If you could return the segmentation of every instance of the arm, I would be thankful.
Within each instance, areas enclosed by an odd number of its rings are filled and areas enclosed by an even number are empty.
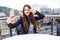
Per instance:
[[[45,16],[39,12],[37,10],[35,14],[39,15],[36,17],[35,16],[35,20],[39,20],[44,18]]]
[[[16,27],[21,23],[22,19],[22,17],[20,17],[16,22],[12,24],[13,23],[9,23],[8,25],[10,29],[11,27],[11,29]]]

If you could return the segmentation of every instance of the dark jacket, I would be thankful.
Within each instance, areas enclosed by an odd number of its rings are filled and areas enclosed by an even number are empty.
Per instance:
[[[17,28],[17,32],[19,35],[19,30],[18,32],[20,26],[22,30],[22,34],[27,34],[28,30],[27,30],[24,28],[22,20],[23,20],[23,17],[20,17],[16,22],[12,24],[13,23],[8,24],[9,28],[13,29],[11,28]],[[38,16],[34,17],[36,19],[34,20],[39,20],[44,18],[45,16],[39,12],[37,10],[36,13]],[[36,33],[36,29],[34,27],[34,33]],[[21,25],[18,27],[16,26]],[[28,21],[29,21],[29,20],[28,19]]]

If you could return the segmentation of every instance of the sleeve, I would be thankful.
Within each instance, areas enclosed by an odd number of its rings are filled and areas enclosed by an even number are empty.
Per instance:
[[[39,20],[44,18],[45,16],[39,12],[37,10],[35,14],[39,15],[35,17],[35,20]]]
[[[11,27],[11,29],[16,27],[21,23],[22,19],[22,17],[20,17],[16,22],[12,24],[13,23],[7,24],[10,29]]]

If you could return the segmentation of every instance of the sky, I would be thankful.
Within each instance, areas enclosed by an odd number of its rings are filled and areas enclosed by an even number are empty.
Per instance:
[[[60,8],[60,0],[0,0],[0,6],[3,6],[13,8],[13,9],[22,10],[23,6],[26,4],[32,5],[35,4],[42,5],[46,5],[50,8],[54,9],[55,8]]]

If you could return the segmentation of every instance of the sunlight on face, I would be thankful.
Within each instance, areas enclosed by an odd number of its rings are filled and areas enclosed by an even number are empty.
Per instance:
[[[28,16],[29,16],[30,12],[30,9],[27,7],[25,7],[24,10],[25,15]]]

